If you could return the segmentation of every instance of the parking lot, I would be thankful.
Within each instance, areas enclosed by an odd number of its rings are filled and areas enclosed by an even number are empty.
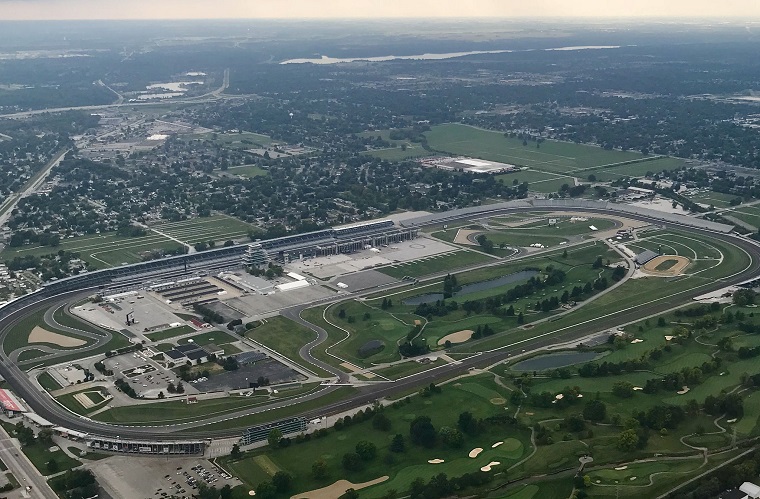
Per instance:
[[[232,487],[240,485],[240,481],[224,474],[209,461],[203,458],[171,459],[156,457],[114,456],[95,462],[90,466],[107,493],[115,499],[191,498],[197,491],[199,484],[203,483],[220,489],[228,484]]]
[[[178,378],[174,372],[164,368],[151,359],[138,352],[134,352],[105,359],[104,363],[108,369],[113,370],[116,377],[123,377],[137,393],[148,398],[155,398],[162,391],[167,395],[167,387],[170,382],[176,385]],[[194,394],[199,393],[193,386],[184,382],[185,394]]]

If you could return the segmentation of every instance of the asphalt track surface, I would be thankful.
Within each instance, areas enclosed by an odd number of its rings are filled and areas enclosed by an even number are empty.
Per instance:
[[[750,256],[750,264],[742,272],[713,282],[673,300],[659,300],[655,303],[634,307],[557,331],[494,350],[481,352],[458,363],[444,365],[392,382],[380,382],[358,389],[356,393],[338,402],[327,404],[301,414],[309,419],[337,413],[367,404],[384,397],[412,391],[421,386],[463,374],[473,369],[491,366],[523,352],[528,352],[581,337],[622,324],[663,312],[683,303],[684,299],[750,280],[760,274],[760,245],[743,237],[657,221],[626,213],[625,217],[715,238],[741,248]],[[150,427],[144,426],[111,425],[90,420],[69,412],[33,384],[26,374],[8,359],[4,351],[0,350],[0,373],[35,412],[58,425],[98,436],[142,440],[183,440],[191,438],[204,439],[240,435],[240,428],[212,431],[205,430],[203,426],[288,406],[310,400],[315,400],[337,389],[337,386],[326,386],[307,395],[266,405],[210,417],[190,423]],[[87,294],[86,292],[69,292],[43,300],[24,309],[10,313],[0,319],[0,343],[18,321],[33,312],[69,302]],[[311,304],[283,311],[283,315],[306,325],[317,333],[317,338],[301,349],[300,354],[306,361],[336,374],[344,382],[347,375],[313,357],[310,350],[325,340],[328,334],[322,329],[301,319],[299,313]],[[604,214],[620,214],[612,210],[600,210],[572,208],[574,212],[581,211]],[[507,209],[498,213],[526,211],[518,209]],[[346,299],[344,295],[336,297],[336,301]],[[533,207],[530,211],[541,211]],[[554,208],[545,211],[559,211]]]

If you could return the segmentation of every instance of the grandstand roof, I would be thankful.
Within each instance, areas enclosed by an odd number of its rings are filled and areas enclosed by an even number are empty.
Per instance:
[[[24,412],[27,410],[21,402],[16,398],[14,394],[9,391],[5,389],[0,389],[0,404],[6,411],[19,412]]]

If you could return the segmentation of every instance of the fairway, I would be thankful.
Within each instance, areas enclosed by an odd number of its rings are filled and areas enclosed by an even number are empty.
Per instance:
[[[431,149],[457,155],[462,155],[521,166],[526,166],[540,171],[568,174],[581,170],[640,159],[644,157],[639,153],[608,150],[592,146],[547,140],[543,142],[537,148],[535,142],[529,142],[525,147],[520,139],[504,137],[503,133],[484,130],[460,124],[437,125],[425,134]]]

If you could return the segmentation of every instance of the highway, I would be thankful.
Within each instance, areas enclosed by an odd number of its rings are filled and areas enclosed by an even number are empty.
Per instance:
[[[456,364],[447,364],[392,382],[376,382],[371,385],[357,389],[357,393],[341,401],[325,405],[301,415],[310,418],[332,414],[368,403],[380,398],[402,392],[406,392],[428,383],[441,381],[474,369],[491,366],[521,353],[533,351],[586,336],[593,333],[662,313],[682,304],[692,297],[752,279],[760,273],[760,246],[755,242],[739,236],[688,227],[689,232],[714,237],[739,247],[749,255],[751,262],[744,270],[726,278],[707,282],[697,290],[690,290],[671,300],[664,299],[626,309],[511,344],[489,351],[481,352]],[[4,351],[0,351],[0,373],[33,410],[45,418],[64,427],[101,436],[140,439],[173,440],[192,436],[203,438],[235,436],[241,434],[239,429],[212,431],[204,430],[203,426],[251,414],[259,413],[320,397],[338,388],[327,386],[302,397],[208,418],[191,423],[155,427],[112,425],[84,419],[62,408],[45,391],[40,391],[16,365],[10,362]],[[327,334],[323,329],[300,318],[300,310],[314,305],[308,304],[283,311],[283,315],[309,327],[317,333],[317,338],[302,348],[300,352],[305,361],[336,374],[341,382],[347,381],[347,375],[313,357],[310,350],[326,340]],[[0,342],[11,331],[14,325],[32,312],[70,301],[87,292],[71,292],[46,299],[27,308],[0,317]],[[331,301],[337,301],[378,292],[374,289],[350,295],[339,294]],[[574,208],[572,211],[618,214],[612,211]],[[683,230],[683,226],[657,221],[653,223]],[[626,218],[652,222],[644,217],[625,213]],[[469,350],[477,349],[478,341],[466,344]],[[397,286],[382,288],[386,290]]]

